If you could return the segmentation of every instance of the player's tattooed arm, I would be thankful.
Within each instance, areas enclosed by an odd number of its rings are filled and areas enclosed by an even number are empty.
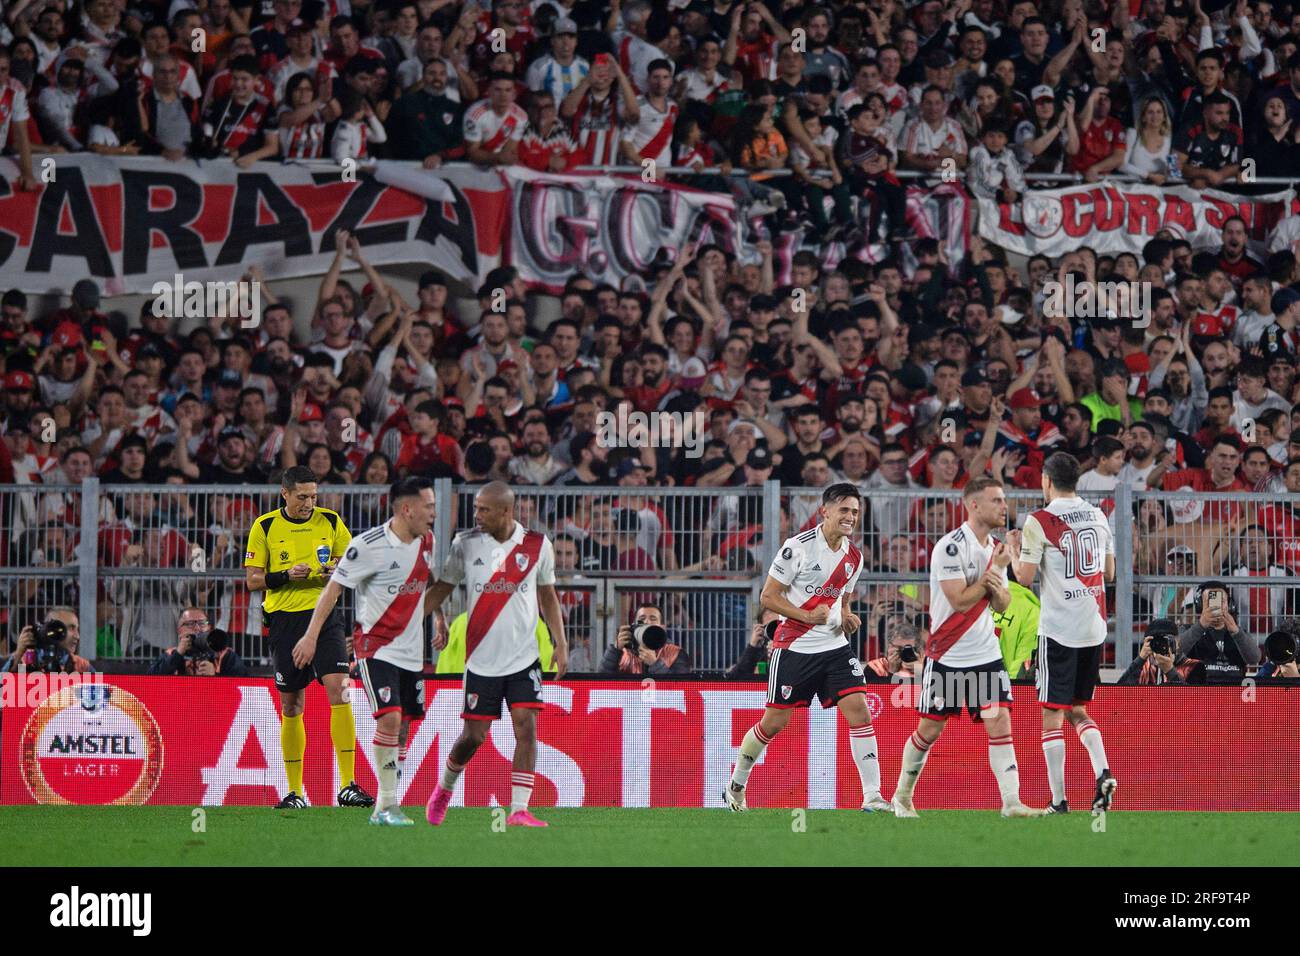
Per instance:
[[[830,616],[830,608],[826,605],[819,605],[809,612],[791,603],[784,595],[787,585],[769,576],[760,597],[760,602],[763,609],[772,611],[792,620],[813,625],[826,623]]]
[[[847,591],[843,596],[841,601],[842,611],[842,630],[845,635],[850,635],[857,632],[862,623],[860,617],[851,611],[853,592]]]
[[[431,585],[425,592],[423,614],[427,616],[431,613],[436,613],[440,618],[442,615],[441,607],[454,588],[454,584],[440,580]],[[439,633],[435,631],[434,643],[436,648],[440,650],[446,645],[447,633],[444,625],[441,631],[442,644],[438,645]]]

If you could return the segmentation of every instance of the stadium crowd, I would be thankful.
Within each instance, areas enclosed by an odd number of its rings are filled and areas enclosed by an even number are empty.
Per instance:
[[[825,238],[884,239],[888,255],[871,264],[849,256],[830,266],[806,248],[780,269],[767,239],[744,259],[712,244],[666,253],[621,289],[573,275],[558,302],[560,317],[539,328],[534,294],[508,265],[462,300],[436,270],[421,275],[415,302],[405,301],[346,232],[309,310],[277,297],[255,265],[242,278],[260,281],[264,306],[256,329],[214,318],[185,334],[166,316],[105,311],[97,283],[83,278],[55,310],[10,289],[0,302],[4,379],[0,482],[63,484],[100,476],[100,558],[109,567],[239,566],[247,524],[266,504],[243,493],[191,498],[185,484],[262,485],[283,468],[305,463],[326,486],[385,485],[404,473],[521,485],[734,488],[703,516],[646,491],[524,499],[522,521],[554,534],[558,570],[752,576],[761,573],[759,487],[768,479],[811,490],[845,479],[864,489],[865,548],[877,571],[923,571],[932,543],[960,520],[957,501],[925,498],[987,472],[1034,492],[1045,455],[1064,448],[1085,466],[1081,490],[1103,496],[1119,485],[1187,491],[1185,501],[1144,501],[1132,519],[1138,572],[1227,579],[1253,646],[1298,612],[1291,590],[1235,580],[1300,572],[1300,508],[1214,497],[1232,491],[1300,492],[1299,217],[1283,220],[1255,259],[1241,218],[1226,221],[1217,247],[1196,250],[1177,233],[1162,233],[1136,254],[1101,255],[1088,248],[1020,264],[973,236],[966,260],[952,263],[938,241],[907,237],[898,170],[938,175],[954,163],[974,195],[1015,200],[1028,172],[1129,173],[1149,181],[1231,186],[1250,157],[1259,176],[1290,175],[1300,148],[1300,9],[1273,3],[996,3],[992,0],[840,3],[496,3],[172,2],[22,0],[5,5],[0,33],[0,132],[30,189],[35,155],[71,151],[233,160],[384,157],[558,170],[623,163],[735,168],[751,175],[697,183],[735,192],[773,231],[804,227]],[[233,634],[255,627],[242,587],[136,575],[101,583],[99,641],[108,657],[177,647],[177,615],[192,604]],[[7,563],[57,567],[70,563],[81,518],[78,495],[15,495],[6,515]],[[1154,288],[1149,325],[1116,314],[1085,321],[1046,313],[1044,283],[1068,281],[1140,280]],[[700,458],[679,447],[610,447],[597,436],[601,411],[702,413],[708,437]],[[889,633],[925,627],[923,585],[872,585],[868,629],[891,673],[899,670]],[[9,641],[69,595],[62,581],[38,577],[10,582],[4,631]],[[1198,617],[1194,586],[1145,587],[1138,619]],[[710,614],[728,621],[738,659],[752,636],[744,601],[720,594]],[[813,490],[782,501],[781,536],[817,523]],[[384,518],[379,495],[334,502],[354,532]],[[589,624],[589,592],[566,597],[578,634]],[[689,630],[680,601],[663,614],[671,633]],[[176,484],[175,494],[130,493],[142,483]],[[621,617],[629,622],[644,596],[628,595]]]

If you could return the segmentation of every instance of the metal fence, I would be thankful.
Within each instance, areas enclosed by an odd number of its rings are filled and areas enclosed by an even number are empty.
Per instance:
[[[145,665],[176,643],[176,616],[188,605],[206,610],[213,625],[231,634],[236,650],[254,666],[267,662],[259,599],[244,587],[243,552],[253,519],[278,507],[280,491],[275,486],[103,485],[92,477],[79,486],[0,485],[0,579],[5,634],[9,639],[59,605],[79,611],[82,657]],[[723,670],[736,660],[758,618],[758,594],[780,542],[815,525],[823,488],[786,488],[770,481],[763,486],[718,488],[516,487],[518,520],[551,537],[556,549],[558,585],[574,650],[574,670],[593,670],[641,601],[661,606],[673,639],[688,651],[697,670]],[[1199,613],[1190,607],[1194,588],[1212,578],[1225,582],[1236,604],[1238,624],[1257,640],[1300,613],[1300,495],[1139,491],[1122,484],[1110,495],[1085,495],[1111,515],[1117,551],[1117,580],[1109,591],[1111,664],[1127,667],[1149,621],[1167,616],[1188,627]],[[855,607],[865,626],[854,639],[862,659],[883,655],[892,634],[925,628],[928,599],[928,557],[936,540],[963,520],[959,490],[905,489],[865,490],[864,516],[856,541],[866,560]],[[354,534],[387,518],[383,487],[326,488],[319,504],[338,511]],[[436,534],[441,563],[456,529],[472,527],[474,487],[439,480]],[[1042,500],[1035,491],[1009,490],[1013,528]],[[464,607],[461,593],[448,606],[453,616]],[[345,593],[343,611],[350,615],[350,595]]]

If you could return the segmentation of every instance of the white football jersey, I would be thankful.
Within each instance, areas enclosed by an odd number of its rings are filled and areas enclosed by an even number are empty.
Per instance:
[[[1107,616],[1104,575],[1106,555],[1114,555],[1114,540],[1108,520],[1099,508],[1078,497],[1055,499],[1045,507],[1030,514],[1024,525],[1020,561],[1042,567],[1041,575],[1039,632],[1068,647],[1092,647],[1104,642],[1107,632]]]
[[[468,594],[465,669],[481,676],[505,676],[523,671],[538,660],[536,630],[539,617],[537,587],[555,584],[553,545],[545,535],[528,530],[516,521],[513,533],[504,543],[478,530],[461,532],[453,540],[448,558],[438,580],[452,584],[465,583]]]
[[[960,527],[948,533],[937,542],[930,557],[930,639],[927,643],[927,654],[945,666],[966,667],[989,663],[1003,659],[988,601],[983,601],[963,612],[957,612],[949,602],[940,582],[957,580],[968,586],[979,580],[990,566],[996,541],[991,534],[985,544],[981,545],[969,524],[964,522]],[[933,647],[946,648],[937,658],[929,651]],[[1004,569],[1001,576],[1005,585],[1007,575]]]
[[[353,645],[357,659],[376,658],[408,670],[420,671],[423,667],[423,598],[433,574],[434,537],[431,531],[405,544],[392,530],[390,521],[352,539],[331,578],[356,594],[356,606]]]
[[[527,113],[516,104],[511,104],[503,117],[495,113],[486,98],[470,105],[463,118],[463,134],[465,141],[479,144],[482,149],[494,152],[501,152],[510,141],[519,142],[524,136],[528,123]]]
[[[638,97],[639,117],[637,124],[625,127],[622,136],[623,140],[631,143],[643,160],[652,159],[657,167],[667,168],[672,165],[671,150],[674,126],[679,112],[677,104],[670,99],[666,99],[664,112],[657,110],[645,96]]]
[[[854,593],[863,565],[861,552],[845,536],[837,550],[831,550],[820,524],[809,531],[786,540],[770,568],[768,575],[787,587],[783,597],[798,607],[809,611],[824,604],[830,610],[827,623],[810,625],[785,618],[780,619],[773,646],[801,653],[814,653],[835,649],[849,644],[842,628],[842,596]]]

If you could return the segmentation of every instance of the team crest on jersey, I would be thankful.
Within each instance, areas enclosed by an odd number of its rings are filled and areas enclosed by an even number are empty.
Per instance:
[[[781,685],[781,691],[783,699],[789,699],[792,693],[793,689],[791,685]]]
[[[852,563],[845,565],[845,572],[846,576],[851,577],[853,573],[855,567]]]
[[[479,696],[477,693],[471,693],[466,696],[468,707],[468,709],[472,710],[477,707]]]
[[[391,689],[388,687],[382,687],[377,689],[377,694],[380,700],[385,704],[389,702],[391,695]]]
[[[289,561],[289,554],[287,550],[281,550],[279,557],[281,561]]]
[[[522,553],[515,553],[515,562],[519,571],[522,572],[528,568],[529,564],[529,555]]]
[[[445,112],[442,116],[443,123],[448,126],[452,123],[455,115],[449,112]]]

